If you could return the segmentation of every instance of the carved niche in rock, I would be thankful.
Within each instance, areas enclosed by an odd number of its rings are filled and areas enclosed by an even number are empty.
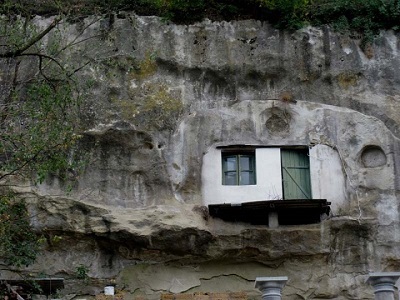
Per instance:
[[[365,147],[362,151],[360,157],[362,165],[367,168],[371,168],[383,166],[386,164],[387,160],[386,154],[384,152],[381,147],[373,145]]]
[[[267,115],[267,120],[265,124],[269,133],[274,135],[274,134],[278,135],[289,132],[290,128],[291,116],[289,112],[285,109],[284,109],[277,107],[271,107],[265,111],[266,117]]]

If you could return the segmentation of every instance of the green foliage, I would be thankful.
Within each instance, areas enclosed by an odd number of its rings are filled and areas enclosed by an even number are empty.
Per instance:
[[[147,7],[147,12],[160,16],[166,20],[169,20],[181,23],[192,22],[200,20],[204,17],[204,12],[206,5],[206,0],[141,0],[136,2],[135,4],[128,0],[114,0],[117,6],[122,7],[126,9],[133,9],[140,12],[142,10],[141,7]]]
[[[69,11],[74,5],[78,1],[72,1],[67,3],[61,0],[42,0],[38,1],[26,0],[2,0],[0,7],[0,14],[5,15],[21,15],[25,17],[29,17],[36,14],[40,15],[44,14],[55,13],[59,14],[61,12],[65,11]]]
[[[79,138],[75,133],[77,129],[79,112],[79,92],[73,79],[74,69],[70,62],[64,61],[62,54],[68,46],[62,38],[56,23],[49,25],[48,31],[33,24],[28,18],[4,16],[0,23],[0,33],[3,37],[4,44],[0,50],[0,57],[3,56],[3,63],[8,66],[0,101],[0,129],[2,133],[0,137],[0,179],[9,175],[24,175],[29,177],[33,175],[38,182],[42,182],[49,173],[57,174],[61,177],[65,175],[66,170],[76,168],[79,162],[71,158],[71,149]],[[43,32],[48,36],[47,43],[38,38]],[[30,69],[26,69],[26,65],[30,65]]]
[[[362,47],[372,42],[373,38],[378,34],[380,29],[389,29],[398,30],[400,23],[400,1],[396,0],[317,0],[309,7],[310,15],[310,22],[315,25],[331,24],[337,30],[341,32],[357,32],[363,34]]]
[[[25,0],[5,0],[0,5],[0,34],[3,40],[0,49],[1,76],[2,80],[0,98],[0,181],[11,175],[25,176],[41,183],[50,172],[64,177],[68,170],[73,169],[80,163],[71,156],[71,150],[79,138],[77,134],[79,116],[80,92],[77,87],[79,86],[74,80],[74,74],[82,67],[73,65],[63,54],[70,46],[67,40],[63,39],[58,26],[62,16],[55,17],[53,22],[42,27],[32,22],[33,9],[31,0],[30,6]],[[20,267],[33,263],[40,248],[40,240],[30,225],[30,218],[25,203],[11,193],[5,193],[1,188],[0,193],[0,257],[9,264]],[[60,3],[52,0],[54,7],[59,7]]]
[[[310,0],[260,0],[262,6],[273,12],[276,16],[276,24],[279,28],[290,29],[298,29],[302,27],[308,23],[307,17]]]
[[[363,34],[363,45],[371,42],[380,29],[391,29],[398,30],[400,27],[400,1],[396,0],[298,0],[259,0],[266,9],[275,12],[276,17],[272,17],[272,22],[280,28],[289,29],[297,29],[307,24],[318,25],[331,25],[336,31],[350,33],[357,32]]]
[[[85,265],[81,264],[80,265],[76,267],[75,276],[78,279],[87,281],[89,277],[88,274],[89,269],[85,266]]]
[[[157,70],[157,64],[155,58],[155,54],[151,53],[147,53],[144,59],[145,60],[140,61],[137,65],[133,70],[131,70],[130,74],[132,78],[142,79],[146,78],[155,74]]]
[[[72,102],[71,88],[68,84],[53,86],[44,80],[39,80],[33,84],[28,84],[23,95],[14,95],[1,112],[2,135],[0,139],[0,153],[3,153],[3,163],[0,170],[5,173],[26,174],[26,175],[37,174],[37,179],[40,183],[49,172],[54,173],[74,167],[69,159],[70,149],[78,139],[74,132],[74,115],[70,113],[71,107],[76,104]]]
[[[132,10],[139,14],[146,15],[157,15],[174,22],[181,23],[192,23],[207,18],[218,20],[225,19],[225,20],[251,18],[265,20],[282,29],[294,30],[309,24],[316,25],[330,25],[336,30],[343,32],[358,32],[364,34],[364,44],[370,42],[380,29],[387,29],[400,30],[400,0],[245,0],[241,1],[225,0],[139,0],[135,1],[127,0],[93,0],[84,4],[79,1],[72,1],[62,6],[64,11],[72,11],[76,14],[91,14],[99,12],[106,13],[116,12],[120,10]],[[9,0],[2,10],[5,14],[15,11],[25,11],[27,6],[34,10],[31,0],[19,0],[13,1]],[[60,9],[60,3],[48,0],[36,8],[37,13],[44,11],[55,11]]]
[[[141,118],[143,124],[148,124],[149,127],[152,126],[159,130],[174,130],[178,120],[181,115],[183,108],[182,102],[178,99],[172,97],[165,86],[160,85],[156,90],[145,99],[145,103],[138,111],[137,119],[140,120]]]
[[[135,101],[131,99],[127,100],[119,99],[112,99],[121,112],[121,116],[137,125],[139,129],[154,130],[164,130],[173,131],[176,127],[178,121],[183,111],[183,105],[180,99],[176,97],[169,91],[165,85],[159,84],[151,84],[145,86],[146,93],[141,101]]]
[[[6,263],[19,267],[28,265],[34,262],[40,246],[37,236],[30,226],[30,219],[24,202],[18,199],[14,194],[8,193],[0,195],[0,257],[6,261]]]

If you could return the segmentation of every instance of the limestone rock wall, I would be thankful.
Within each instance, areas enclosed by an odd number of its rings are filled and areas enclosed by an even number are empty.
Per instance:
[[[227,292],[246,291],[250,297],[260,297],[252,285],[256,276],[289,276],[284,299],[373,299],[372,290],[363,283],[369,271],[398,271],[400,267],[399,208],[400,170],[400,92],[400,39],[394,32],[383,32],[367,50],[361,51],[358,39],[338,35],[327,29],[308,28],[292,33],[279,31],[259,21],[217,22],[205,21],[191,25],[174,25],[154,17],[140,17],[133,14],[122,14],[112,19],[86,19],[78,23],[64,25],[63,34],[71,41],[82,28],[86,29],[80,39],[87,39],[71,49],[71,63],[91,62],[79,75],[83,83],[91,82],[82,113],[85,129],[83,141],[90,152],[85,172],[70,182],[62,182],[55,177],[36,187],[15,188],[28,198],[34,217],[33,224],[50,236],[61,235],[64,241],[49,246],[30,271],[66,277],[69,281],[63,294],[97,294],[105,283],[113,280],[128,299],[138,296],[157,300],[161,293]],[[203,156],[212,148],[234,144],[246,144],[270,146],[313,145],[321,144],[332,148],[341,160],[346,194],[335,204],[330,217],[319,224],[272,228],[241,223],[229,223],[209,216],[202,197]],[[76,284],[73,271],[81,264],[89,268],[90,283]],[[37,19],[43,25],[51,19]]]

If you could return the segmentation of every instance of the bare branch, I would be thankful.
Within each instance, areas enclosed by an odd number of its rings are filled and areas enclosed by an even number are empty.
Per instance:
[[[28,165],[36,160],[38,156],[49,151],[53,149],[57,149],[61,144],[57,144],[49,148],[43,148],[36,152],[33,156],[26,160],[19,166],[10,171],[8,171],[5,173],[0,175],[0,180],[1,180],[6,177],[9,176],[13,175],[25,168]]]
[[[77,41],[78,39],[86,30],[88,28],[92,25],[99,21],[102,18],[96,18],[86,25],[74,39],[69,43],[60,49],[57,54],[61,53],[62,52],[68,48],[90,39],[101,36],[102,35],[97,35],[91,36],[87,38]]]
[[[22,53],[18,55],[21,56],[36,56],[40,58],[45,58],[50,60],[57,64],[64,72],[65,70],[63,66],[62,66],[58,60],[48,55],[39,53]]]
[[[41,56],[39,56],[39,71],[40,73],[43,77],[51,86],[54,91],[56,89],[54,84],[53,83],[46,75],[43,71],[43,65],[42,67],[43,57]]]
[[[78,72],[92,62],[88,61],[86,63],[80,66],[71,72],[66,75],[69,77],[70,77],[74,75],[74,74]]]

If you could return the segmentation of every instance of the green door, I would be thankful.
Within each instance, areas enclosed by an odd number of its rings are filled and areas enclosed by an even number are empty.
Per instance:
[[[311,199],[311,188],[310,177],[309,164],[308,149],[282,149],[281,152],[282,172],[283,188],[283,199]]]

